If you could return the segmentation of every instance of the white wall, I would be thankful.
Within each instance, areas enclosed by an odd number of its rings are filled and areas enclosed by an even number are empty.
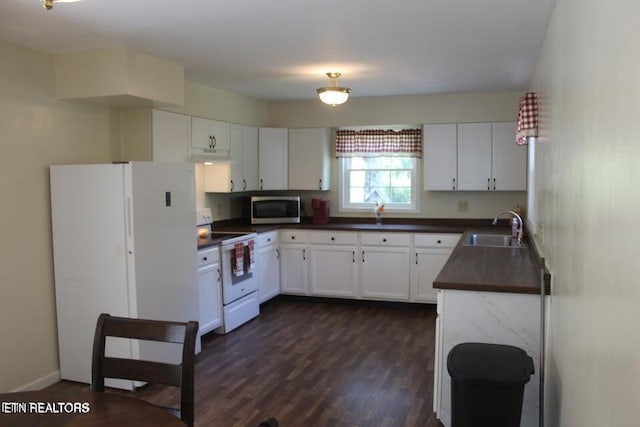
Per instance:
[[[58,363],[51,239],[48,165],[58,163],[76,163],[109,162],[118,150],[118,116],[109,108],[88,106],[55,100],[54,94],[53,60],[50,56],[0,42],[0,200],[0,234],[2,241],[0,248],[0,339],[2,347],[0,351],[0,392],[8,391],[40,379],[51,380],[58,369]]]
[[[546,426],[638,426],[638,404],[640,397],[640,264],[637,259],[638,239],[638,219],[640,212],[640,173],[637,168],[640,156],[640,57],[638,53],[640,4],[637,0],[558,0],[549,27],[531,87],[540,95],[541,133],[537,147],[536,193],[541,233],[536,237],[551,268],[553,277],[552,300],[550,309],[547,366]]]

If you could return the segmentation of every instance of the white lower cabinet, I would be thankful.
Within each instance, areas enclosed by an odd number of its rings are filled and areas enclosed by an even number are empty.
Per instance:
[[[361,233],[360,270],[361,298],[370,299],[409,301],[410,270],[410,255],[411,235],[406,233]]]
[[[436,303],[437,290],[433,289],[433,282],[446,262],[461,236],[460,234],[416,234],[414,237],[414,255],[411,267],[411,302],[417,302]]]
[[[310,276],[309,280],[311,296],[325,296],[345,298],[357,298],[356,268],[357,234],[340,232],[312,232],[310,239],[311,243],[309,253]]]
[[[280,233],[281,275],[280,291],[284,294],[303,295],[308,295],[307,260],[307,232],[301,231],[282,230]]]
[[[432,284],[460,238],[461,234],[385,232],[311,231],[287,229],[280,231],[280,292],[284,294],[424,303],[436,303],[436,296]]]
[[[222,322],[221,301],[221,277],[219,259],[219,251],[218,247],[203,249],[198,252],[198,268],[199,316],[199,334],[202,335],[211,331],[221,326]]]
[[[257,279],[258,279],[259,299],[261,304],[276,296],[280,293],[280,259],[279,238],[277,230],[258,235],[256,247],[258,272]]]

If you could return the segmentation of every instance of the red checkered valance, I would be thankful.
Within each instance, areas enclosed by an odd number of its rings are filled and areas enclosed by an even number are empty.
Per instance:
[[[354,130],[345,129],[336,131],[336,157],[361,157],[394,156],[421,157],[422,151],[422,133],[420,128],[398,130],[386,129],[376,129]]]
[[[518,118],[516,134],[516,141],[517,145],[524,145],[528,144],[528,137],[537,137],[538,123],[538,109],[537,94],[534,92],[528,92],[520,98]]]

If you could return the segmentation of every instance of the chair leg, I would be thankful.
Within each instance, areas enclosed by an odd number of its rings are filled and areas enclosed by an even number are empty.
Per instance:
[[[279,424],[276,418],[272,417],[269,417],[260,423],[257,427],[277,427],[280,425]]]

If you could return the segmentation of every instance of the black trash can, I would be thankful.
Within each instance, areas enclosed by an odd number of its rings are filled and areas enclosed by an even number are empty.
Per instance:
[[[461,343],[452,348],[447,357],[447,369],[451,377],[451,427],[477,427],[481,426],[502,427],[520,427],[524,387],[534,372],[533,359],[523,350],[515,346],[480,343]]]

